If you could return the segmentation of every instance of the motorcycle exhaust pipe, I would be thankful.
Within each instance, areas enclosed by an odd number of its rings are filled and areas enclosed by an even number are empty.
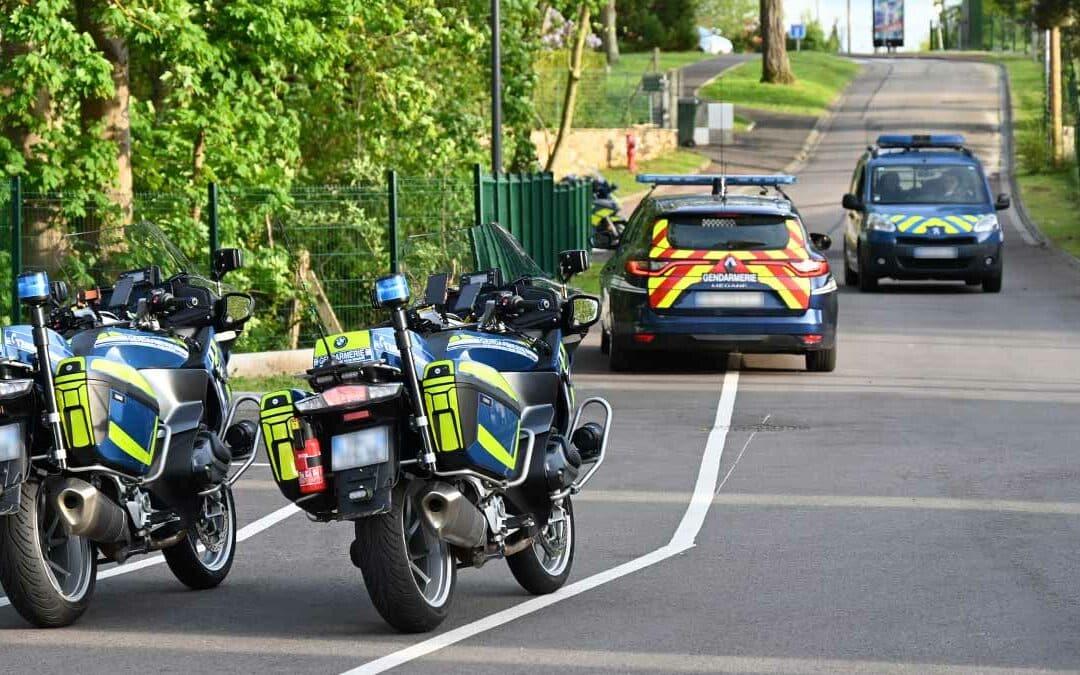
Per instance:
[[[439,482],[433,484],[428,492],[421,498],[420,505],[421,515],[425,523],[441,539],[450,544],[463,548],[472,549],[483,545],[486,538],[487,523],[483,513],[458,490],[447,483]]]
[[[93,486],[85,481],[75,478],[67,478],[60,483],[57,489],[55,502],[62,524],[67,532],[71,535],[84,537],[97,543],[114,544],[128,541],[129,537],[125,511]]]

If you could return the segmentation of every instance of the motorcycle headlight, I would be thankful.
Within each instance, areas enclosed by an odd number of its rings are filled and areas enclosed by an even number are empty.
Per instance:
[[[974,231],[980,233],[992,232],[1000,230],[1000,225],[997,216],[994,214],[988,214],[981,217],[974,226]]]
[[[888,232],[895,232],[896,228],[895,224],[891,222],[883,216],[874,212],[868,217],[867,224],[868,229],[875,231]]]
[[[15,379],[11,380],[0,380],[0,400],[12,399],[21,397],[31,391],[34,383],[32,379]]]
[[[13,423],[0,426],[0,462],[5,462],[18,458],[23,455],[25,448],[25,440],[21,423]]]
[[[333,436],[331,440],[331,470],[338,471],[386,462],[389,457],[389,426],[378,426],[344,434]]]

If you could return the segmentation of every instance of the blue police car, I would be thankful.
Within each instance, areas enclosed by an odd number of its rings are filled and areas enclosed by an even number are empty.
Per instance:
[[[629,370],[655,351],[770,353],[804,354],[808,371],[833,371],[836,363],[837,285],[821,252],[832,244],[826,235],[807,233],[795,207],[780,188],[795,181],[791,176],[700,175],[696,176],[641,175],[637,180],[653,184],[713,186],[712,194],[647,195],[629,219],[616,252],[601,272],[602,351],[608,353],[612,370]],[[775,187],[777,194],[727,195],[727,186]]]
[[[879,279],[914,280],[960,280],[994,294],[1001,290],[1003,270],[1003,232],[995,212],[1009,208],[1009,195],[1001,194],[992,200],[989,184],[980,162],[965,145],[962,135],[883,135],[858,159],[849,193],[843,196],[842,204],[847,213],[843,247],[845,284],[858,286],[861,291],[876,291]]]

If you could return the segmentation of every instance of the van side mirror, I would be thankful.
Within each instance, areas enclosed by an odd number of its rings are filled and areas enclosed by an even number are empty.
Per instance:
[[[243,267],[243,260],[241,250],[236,248],[226,248],[213,251],[212,258],[212,277],[216,282],[225,276],[228,272],[234,271]]]
[[[566,282],[573,276],[587,270],[589,266],[588,252],[584,250],[571,250],[558,253],[559,276],[562,282]]]
[[[843,209],[860,211],[863,210],[864,206],[861,200],[856,195],[849,193],[843,195],[842,202]]]
[[[820,251],[826,251],[832,246],[832,240],[828,235],[820,233],[810,233],[810,238],[814,248]]]
[[[998,195],[995,204],[995,210],[999,211],[1006,210],[1010,207],[1011,203],[1009,195],[1003,193]]]

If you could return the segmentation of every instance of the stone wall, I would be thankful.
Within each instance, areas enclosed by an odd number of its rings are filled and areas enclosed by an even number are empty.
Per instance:
[[[637,161],[648,160],[677,148],[676,131],[672,129],[662,129],[648,124],[627,128],[605,129],[574,129],[564,143],[553,171],[557,179],[569,173],[585,175],[615,167],[626,168],[626,134],[631,133],[637,137]],[[557,134],[557,130],[537,130],[532,132],[532,139],[537,148],[540,165],[544,166]]]

